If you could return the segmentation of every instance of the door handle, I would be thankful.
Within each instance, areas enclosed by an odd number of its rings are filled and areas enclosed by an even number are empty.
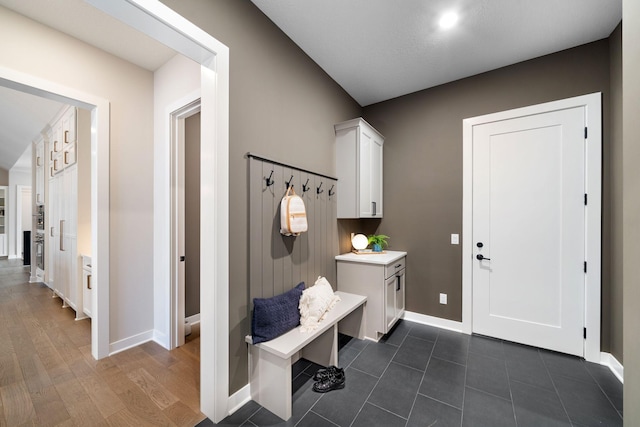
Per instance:
[[[377,212],[377,204],[376,202],[372,202],[372,216],[375,216]]]
[[[480,261],[485,260],[492,260],[489,258],[485,257],[481,254],[477,254],[479,255],[476,255],[476,259]]]

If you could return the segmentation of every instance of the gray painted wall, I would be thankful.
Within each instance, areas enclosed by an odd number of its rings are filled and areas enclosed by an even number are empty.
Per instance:
[[[0,185],[4,186],[8,185],[9,178],[9,174],[8,170],[1,168],[0,169]]]
[[[640,79],[640,50],[637,45],[640,38],[640,3],[636,0],[623,0],[623,34],[622,38],[623,50],[623,150],[623,195],[624,199],[623,216],[623,229],[624,235],[623,246],[624,316],[624,358],[626,362],[624,368],[625,379],[624,386],[624,425],[629,427],[640,425],[640,383],[640,335],[637,330],[640,323],[640,311],[637,306],[640,299],[640,216],[640,192],[638,186],[640,182],[640,145],[638,135],[640,135]]]
[[[186,260],[185,267],[185,317],[193,316],[200,313],[200,182],[200,112],[185,119],[185,256]]]
[[[407,310],[460,322],[462,310],[462,259],[461,246],[450,245],[450,233],[462,233],[462,121],[466,118],[596,92],[603,92],[604,148],[608,152],[609,118],[609,43],[607,39],[521,63],[363,108],[364,118],[385,136],[384,171],[385,216],[378,231],[391,236],[390,249],[407,250]],[[609,330],[604,330],[603,351],[609,351]],[[449,305],[439,305],[439,292],[448,294]],[[609,275],[603,277],[603,293],[609,295]],[[604,175],[604,191],[606,198],[609,192],[609,177]],[[608,326],[610,309],[607,305],[603,310],[603,318]],[[604,229],[609,230],[608,206],[604,218]]]

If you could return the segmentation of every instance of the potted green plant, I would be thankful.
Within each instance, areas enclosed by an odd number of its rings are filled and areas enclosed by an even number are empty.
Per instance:
[[[381,234],[379,235],[369,235],[368,238],[368,243],[371,247],[374,253],[375,252],[380,252],[388,245],[387,240],[389,236]]]

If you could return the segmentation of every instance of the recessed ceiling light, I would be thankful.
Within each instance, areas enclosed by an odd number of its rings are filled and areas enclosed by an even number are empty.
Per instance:
[[[456,25],[458,21],[458,17],[457,13],[453,12],[447,12],[441,16],[440,21],[439,19],[439,24],[442,29],[447,29],[451,28]]]

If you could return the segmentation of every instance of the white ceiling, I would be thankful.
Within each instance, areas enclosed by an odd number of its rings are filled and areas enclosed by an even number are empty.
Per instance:
[[[364,106],[569,48],[608,37],[622,19],[622,0],[401,0],[252,0],[264,13],[358,102]],[[450,30],[439,29],[439,17],[446,11],[456,11],[459,15],[458,25]]]
[[[30,150],[25,153],[31,143],[40,133],[46,125],[62,107],[63,104],[0,86],[0,167],[8,170],[13,167],[29,169],[31,161]]]
[[[355,99],[364,106],[518,62],[607,37],[621,20],[622,0],[403,0],[251,0]],[[0,0],[0,5],[88,43],[151,71],[155,70],[175,55],[174,51],[125,25],[81,0]],[[0,88],[0,167],[10,169],[32,141],[60,107],[51,101]],[[442,12],[454,10],[460,14],[459,26],[447,31],[440,30],[437,21]]]

